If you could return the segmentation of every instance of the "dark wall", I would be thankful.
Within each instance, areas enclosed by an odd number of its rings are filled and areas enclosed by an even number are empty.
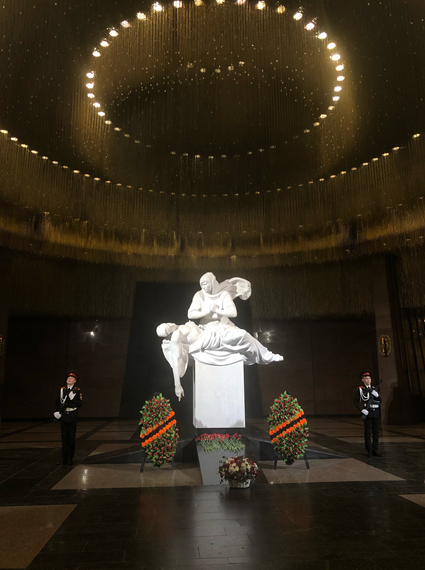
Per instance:
[[[174,285],[161,291],[154,284],[149,292],[142,284],[136,300],[134,319],[93,320],[87,321],[51,318],[9,318],[2,414],[4,418],[34,418],[51,417],[53,404],[58,388],[63,384],[66,370],[71,367],[80,373],[84,404],[81,413],[82,417],[137,417],[143,403],[156,390],[170,398],[178,417],[192,417],[192,379],[189,371],[183,381],[186,396],[179,404],[174,396],[172,372],[161,351],[161,342],[155,333],[155,327],[162,321],[186,322],[186,309],[196,288]],[[299,322],[263,321],[254,323],[253,331],[268,348],[285,356],[285,361],[267,366],[246,367],[247,417],[260,416],[263,410],[266,415],[273,400],[285,390],[296,396],[308,414],[356,414],[353,400],[360,370],[371,367],[376,370],[376,354],[374,321]],[[247,303],[238,302],[238,324],[250,331],[248,315],[243,315]],[[154,306],[152,300],[157,293],[163,300],[161,307]]]
[[[98,320],[83,321],[53,318],[15,318],[9,318],[8,339],[6,353],[5,380],[2,408],[2,418],[36,418],[51,417],[53,410],[53,403],[60,387],[64,385],[67,369],[75,369],[80,375],[79,385],[83,394],[83,406],[80,413],[81,417],[118,417],[130,326],[130,319]]]
[[[375,372],[374,377],[378,378],[374,319],[353,321],[315,322],[268,322],[264,321],[256,323],[260,341],[267,345],[270,350],[282,354],[286,360],[282,362],[259,368],[264,413],[268,415],[274,399],[286,390],[298,399],[305,412],[312,415],[355,414],[356,410],[353,403],[356,388],[360,385],[359,374],[361,370],[371,369]]]

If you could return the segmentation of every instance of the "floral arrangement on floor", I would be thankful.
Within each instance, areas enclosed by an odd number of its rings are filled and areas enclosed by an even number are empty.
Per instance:
[[[271,413],[268,419],[271,442],[279,455],[287,464],[291,464],[304,454],[307,444],[309,431],[307,425],[307,421],[304,416],[304,412],[296,399],[285,391],[279,398],[275,399],[271,409]]]
[[[177,449],[178,439],[178,431],[176,427],[175,412],[171,409],[170,401],[160,394],[147,401],[140,412],[142,417],[139,422],[141,429],[140,436],[142,446],[146,454],[154,465],[159,466],[172,461]]]
[[[211,434],[205,433],[197,437],[195,441],[200,444],[205,453],[209,453],[224,450],[236,453],[244,448],[240,434],[221,434],[215,433]]]
[[[219,467],[219,472],[221,479],[221,484],[224,480],[229,481],[232,481],[240,483],[244,483],[255,478],[259,472],[257,464],[248,458],[243,456],[239,456],[237,457],[232,457],[225,460]]]

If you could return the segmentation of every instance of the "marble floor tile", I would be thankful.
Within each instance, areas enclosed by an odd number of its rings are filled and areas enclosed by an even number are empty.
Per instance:
[[[0,568],[26,568],[36,556],[74,509],[76,505],[41,505],[37,506],[10,506],[0,507]]]
[[[423,439],[407,436],[400,436],[395,435],[391,436],[382,436],[379,440],[380,444],[383,443],[405,443],[409,442],[416,443],[425,443]],[[343,437],[333,436],[340,441],[348,443],[364,443],[364,436],[349,436]]]
[[[309,460],[310,470],[306,469],[304,461],[300,460],[296,461],[292,466],[283,466],[279,465],[277,470],[273,470],[273,462],[258,462],[269,483],[273,484],[290,483],[319,483],[359,481],[401,481],[402,479],[380,469],[352,458],[343,459]]]
[[[88,438],[88,440],[130,440],[135,431],[123,431],[121,430],[116,432],[97,432]]]
[[[2,443],[13,442],[31,442],[38,441],[36,442],[47,441],[61,441],[61,434],[59,430],[55,433],[50,433],[32,434],[28,432],[19,433],[11,435],[5,437],[0,440]]]
[[[44,442],[21,442],[3,443],[3,439],[0,439],[0,450],[27,449],[40,449],[59,448],[62,444],[59,442],[52,442],[48,441]]]
[[[120,443],[118,444],[102,444],[89,454],[89,456],[92,456],[100,454],[107,453],[118,450],[128,448],[130,444],[126,443]]]
[[[24,434],[43,434],[60,433],[60,428],[59,424],[55,424],[50,426],[44,426],[36,427],[25,430]],[[89,432],[93,428],[87,427],[80,427],[77,423],[77,433],[85,433]]]
[[[414,436],[418,435],[421,436],[425,436],[425,428],[423,427],[418,427],[413,426],[409,427],[403,427],[393,428],[393,431],[398,432],[396,433],[406,434]]]
[[[110,422],[109,425],[114,426],[132,427],[137,428],[138,424],[139,425],[137,420],[114,420]]]
[[[157,468],[150,464],[145,465],[145,471],[140,473],[140,464],[81,465],[77,466],[54,486],[52,490],[73,489],[131,488],[144,487],[174,487],[203,485],[199,468],[192,464],[182,463],[177,465],[174,471],[169,463],[165,467]]]
[[[120,431],[125,432],[129,432],[134,433],[138,428],[138,424],[136,423],[133,425],[109,425],[100,429],[98,433],[105,432],[118,432]]]
[[[400,496],[406,499],[423,507],[425,507],[425,494],[405,494]]]
[[[311,432],[329,436],[333,437],[342,436],[349,436],[351,435],[353,436],[364,433],[362,427],[344,428],[316,428],[310,427]]]

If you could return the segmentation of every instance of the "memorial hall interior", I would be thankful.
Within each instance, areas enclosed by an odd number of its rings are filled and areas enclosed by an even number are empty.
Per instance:
[[[0,5],[0,536],[0,570],[181,569],[396,570],[424,567],[425,557],[425,2],[419,0],[218,0],[3,0]],[[190,369],[182,379],[185,395],[180,402],[174,393],[173,373],[163,354],[155,327],[164,322],[183,324],[202,275],[212,271],[220,282],[236,276],[250,281],[253,295],[247,300],[236,299],[238,314],[232,321],[285,360],[265,366],[245,366],[245,374],[246,450],[257,462],[261,472],[248,490],[205,484],[195,455],[177,453],[175,465],[140,467],[139,417],[142,406],[157,391],[170,400],[182,441],[190,442],[193,389]],[[299,400],[309,427],[308,454],[290,465],[267,456],[258,441],[270,440],[267,418],[273,401],[286,391]],[[61,466],[61,425],[53,421],[54,403],[70,369],[78,372],[83,404],[78,417],[75,466]],[[353,402],[362,370],[369,370],[382,398],[379,457],[368,457],[364,448],[363,421]]]

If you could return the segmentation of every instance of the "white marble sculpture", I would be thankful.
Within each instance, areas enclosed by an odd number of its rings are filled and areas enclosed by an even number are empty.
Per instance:
[[[244,300],[248,299],[251,294],[251,285],[249,281],[239,278],[234,278],[218,283],[213,273],[207,273],[200,278],[201,290],[194,295],[188,314],[189,319],[200,319],[198,326],[192,320],[183,325],[179,325],[172,323],[163,323],[156,328],[158,336],[163,337],[162,350],[173,371],[175,392],[180,401],[184,393],[180,380],[186,372],[190,359],[206,364],[217,366],[226,366],[241,362],[247,365],[258,364],[267,364],[283,360],[282,356],[271,352],[247,332],[239,328],[230,321],[229,317],[236,317],[237,311],[233,299],[239,297]]]

